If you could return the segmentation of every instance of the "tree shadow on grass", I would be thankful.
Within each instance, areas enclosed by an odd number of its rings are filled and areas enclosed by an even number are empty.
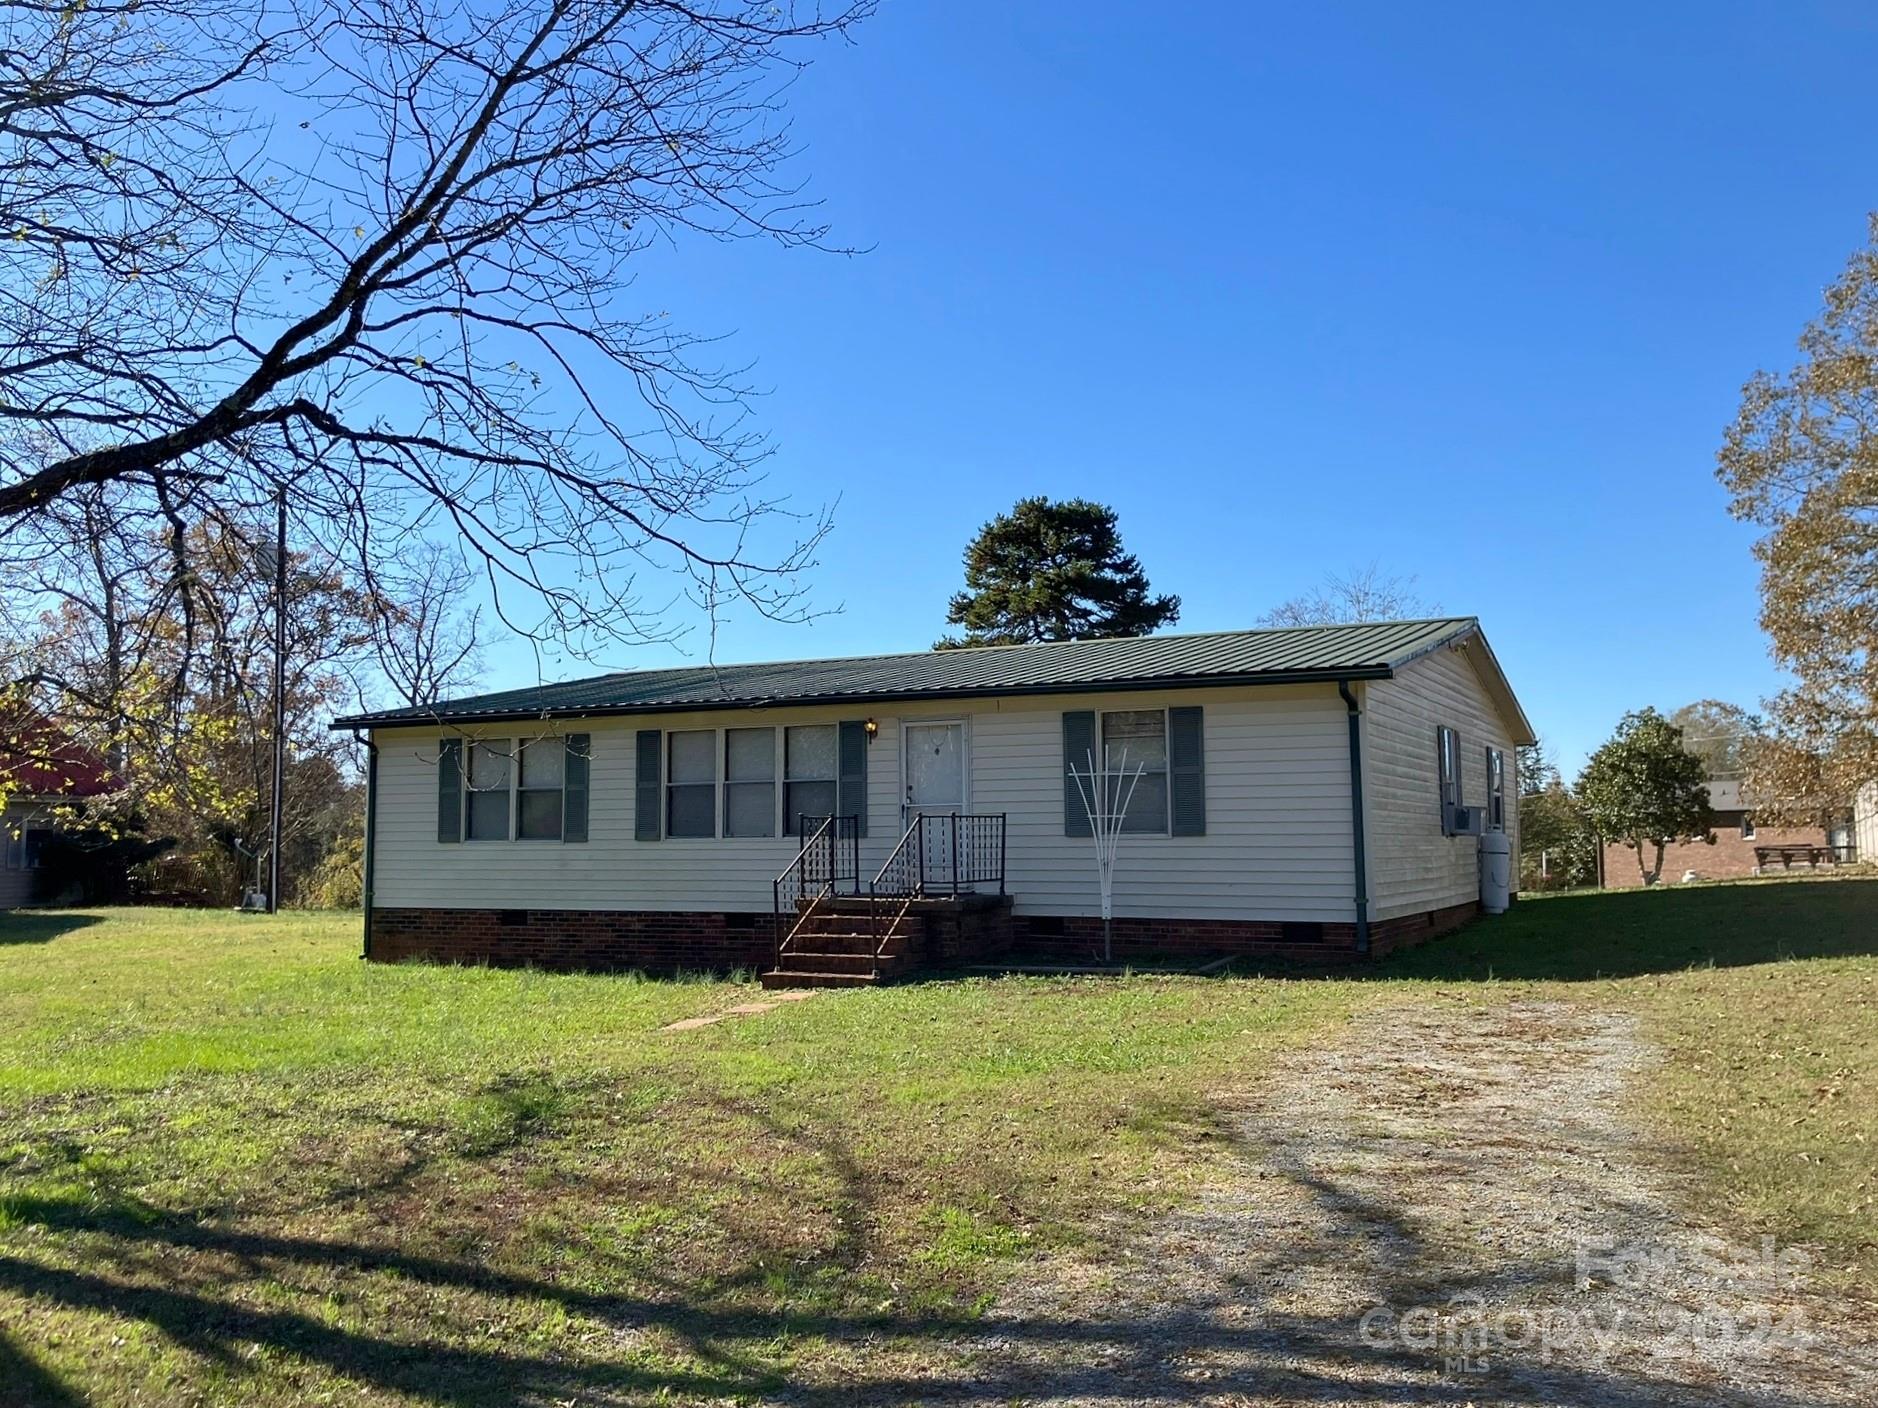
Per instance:
[[[86,1401],[16,1343],[5,1330],[0,1329],[0,1393],[5,1395],[0,1401],[23,1408],[79,1408]]]
[[[1585,893],[1524,899],[1503,915],[1482,918],[1456,933],[1355,971],[1355,976],[1390,979],[1419,978],[1446,980],[1522,979],[1580,981],[1677,972],[1697,967],[1736,967],[1788,960],[1878,955],[1878,882],[1863,880],[1806,880],[1787,883],[1726,884]]]
[[[51,942],[68,934],[104,922],[101,915],[63,911],[18,910],[0,911],[0,946]]]
[[[636,1268],[610,1289],[602,1278],[514,1273],[475,1259],[179,1216],[133,1198],[11,1197],[7,1220],[34,1233],[0,1253],[0,1291],[48,1307],[142,1323],[170,1344],[211,1362],[227,1402],[291,1398],[293,1382],[270,1375],[268,1365],[309,1365],[360,1387],[443,1407],[747,1400],[824,1408],[880,1403],[990,1405],[1061,1400],[1100,1404],[1281,1398],[1459,1407],[1474,1402],[1640,1408],[1690,1400],[1653,1375],[1516,1360],[1492,1374],[1444,1373],[1434,1353],[1364,1342],[1355,1314],[1302,1314],[1288,1307],[1281,1285],[1218,1282],[1153,1307],[1069,1304],[977,1314],[894,1305],[856,1306],[857,1295],[793,1303],[756,1264],[734,1276],[687,1278],[672,1270]],[[1239,1140],[1243,1156],[1301,1190],[1322,1210],[1339,1262],[1368,1269],[1363,1293],[1378,1305],[1410,1306],[1495,1290],[1475,1272],[1441,1267],[1403,1211],[1322,1171],[1292,1166]],[[839,1236],[796,1269],[854,1279],[876,1249],[870,1177],[846,1147],[768,1125],[801,1152],[815,1151],[833,1177]],[[65,1408],[86,1401],[23,1347],[0,1344],[7,1404]],[[584,1333],[546,1348],[527,1330],[545,1317],[577,1321]],[[1718,1392],[1703,1403],[1811,1408],[1799,1393],[1743,1398]],[[1496,1285],[1557,1280],[1558,1266],[1518,1266],[1495,1271]],[[846,1368],[821,1366],[818,1345],[840,1346]]]

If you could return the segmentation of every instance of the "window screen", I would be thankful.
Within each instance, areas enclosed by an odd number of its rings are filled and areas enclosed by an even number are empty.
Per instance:
[[[1444,828],[1453,810],[1462,804],[1457,734],[1453,728],[1440,725],[1437,732],[1440,803],[1441,803]]]
[[[801,817],[821,818],[835,813],[837,802],[837,727],[831,724],[789,727],[785,731],[785,834],[798,834]]]
[[[562,832],[565,741],[559,738],[528,740],[521,746],[518,803],[518,835],[525,839],[560,839]]]
[[[1110,775],[1109,785],[1117,805],[1126,796],[1129,802],[1122,826],[1123,833],[1167,834],[1168,826],[1168,796],[1166,716],[1163,710],[1105,712],[1101,721],[1104,768]],[[1140,767],[1141,775],[1129,797],[1129,779]]]
[[[1488,786],[1488,824],[1491,829],[1503,830],[1505,819],[1505,775],[1503,750],[1489,747],[1486,751]]]
[[[712,837],[716,835],[717,747],[715,730],[675,732],[668,734],[668,811],[666,833],[669,837]]]
[[[466,833],[470,840],[509,840],[510,834],[512,742],[505,739],[472,743],[469,750]]]
[[[725,835],[735,837],[770,837],[776,835],[776,731],[772,728],[726,729],[725,734]]]

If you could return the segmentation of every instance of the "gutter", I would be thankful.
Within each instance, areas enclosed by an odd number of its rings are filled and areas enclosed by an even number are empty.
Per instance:
[[[1350,689],[1348,678],[1337,681],[1339,693],[1346,705],[1348,729],[1348,748],[1351,795],[1353,862],[1355,887],[1356,951],[1363,956],[1370,953],[1369,896],[1364,818],[1360,720],[1361,716],[1357,699]]]
[[[363,934],[361,958],[369,961],[371,954],[374,886],[379,749],[374,737],[355,727],[352,731],[354,739],[365,747],[368,753],[366,804],[363,852],[362,899]]]

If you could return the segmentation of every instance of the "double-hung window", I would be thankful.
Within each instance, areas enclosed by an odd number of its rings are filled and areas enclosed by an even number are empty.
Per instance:
[[[1492,830],[1505,830],[1505,770],[1504,751],[1489,746],[1486,750],[1487,782],[1487,827]]]
[[[672,731],[668,736],[667,836],[675,838],[711,838],[717,835],[718,748],[716,730]]]
[[[725,775],[724,834],[728,837],[770,837],[776,835],[776,729],[762,728],[725,729]]]
[[[553,737],[480,739],[448,738],[439,741],[437,834],[439,842],[482,841],[584,841],[588,840],[589,735],[574,734]]]
[[[566,744],[562,738],[545,738],[523,741],[519,751],[517,833],[520,838],[559,840],[562,835]]]
[[[5,836],[5,868],[17,870],[32,870],[40,868],[42,844],[48,833],[43,829],[21,822],[17,830],[9,828]]]
[[[476,741],[470,745],[467,775],[465,834],[468,840],[509,840],[511,833],[511,767],[513,759],[513,744],[509,739]]]
[[[819,818],[834,815],[837,807],[838,732],[836,724],[787,727],[785,731],[784,832],[789,835],[799,834],[803,817]]]
[[[1125,798],[1128,806],[1120,829],[1125,833],[1168,834],[1168,775],[1167,716],[1164,709],[1112,711],[1101,714],[1101,751],[1112,805],[1119,806]],[[1139,769],[1139,781],[1130,783]]]
[[[1443,725],[1437,728],[1437,745],[1441,822],[1444,832],[1451,830],[1455,812],[1463,805],[1458,733],[1451,727]]]

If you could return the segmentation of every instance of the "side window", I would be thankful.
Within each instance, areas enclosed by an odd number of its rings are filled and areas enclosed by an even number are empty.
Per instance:
[[[1486,751],[1487,775],[1487,824],[1490,830],[1505,830],[1505,778],[1504,751],[1490,747]]]
[[[666,836],[674,838],[715,837],[717,830],[717,733],[713,730],[671,732],[668,736],[668,792]]]
[[[785,767],[784,832],[788,835],[798,834],[801,816],[822,817],[835,814],[837,805],[838,735],[836,724],[788,727],[785,731]]]
[[[1752,841],[1756,839],[1756,830],[1755,823],[1751,815],[1744,813],[1741,820],[1740,827],[1741,840]]]
[[[510,840],[511,787],[510,780],[513,746],[509,739],[474,742],[469,749],[465,835],[471,840]]]
[[[1445,832],[1450,828],[1454,811],[1463,805],[1461,784],[1458,734],[1450,726],[1439,726],[1437,732],[1440,819]]]

